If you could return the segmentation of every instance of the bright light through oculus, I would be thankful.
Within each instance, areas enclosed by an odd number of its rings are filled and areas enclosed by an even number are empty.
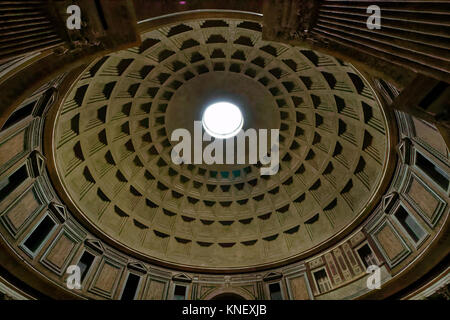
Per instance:
[[[224,139],[232,137],[238,134],[238,132],[242,129],[243,125],[243,118],[242,114],[240,110],[236,105],[226,102],[219,102],[211,105],[207,107],[203,114],[202,121],[203,126],[206,132],[211,136],[217,138]]]

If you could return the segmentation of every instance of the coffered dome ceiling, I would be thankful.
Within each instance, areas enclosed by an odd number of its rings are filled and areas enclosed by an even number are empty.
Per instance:
[[[144,34],[142,46],[109,55],[90,65],[66,97],[56,116],[53,150],[59,181],[64,187],[69,208],[89,223],[99,234],[136,255],[171,265],[209,270],[225,270],[264,267],[304,256],[350,230],[372,207],[386,170],[389,132],[384,114],[372,90],[354,68],[334,58],[310,50],[261,40],[261,25],[256,22],[227,19],[221,20],[194,20],[163,27]],[[280,128],[280,171],[274,176],[260,176],[259,165],[174,165],[169,154],[175,142],[170,142],[170,133],[177,128],[192,128],[194,120],[201,120],[201,112],[207,103],[221,97],[241,105],[245,120],[245,128]]]

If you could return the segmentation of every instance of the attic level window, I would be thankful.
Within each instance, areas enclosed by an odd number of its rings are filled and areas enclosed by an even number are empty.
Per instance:
[[[282,296],[280,283],[278,282],[274,283],[269,284],[270,299],[273,300],[282,300]]]
[[[2,181],[0,181],[0,202],[2,201],[13,191],[28,178],[28,173],[25,165],[23,165],[6,179]]]
[[[95,256],[89,253],[90,252],[85,251],[81,257],[77,265],[80,269],[81,281],[82,282],[86,276],[94,260]]]
[[[36,105],[37,100],[23,106],[12,113],[5,123],[2,128],[2,130],[4,130],[12,126],[26,118],[32,114],[34,106]]]
[[[181,285],[175,285],[174,293],[173,298],[173,300],[185,300],[186,298],[186,287]]]
[[[47,215],[39,224],[34,230],[28,237],[24,243],[23,246],[27,249],[33,254],[35,254],[50,234],[56,225],[54,221]]]
[[[424,231],[412,216],[401,206],[400,206],[394,214],[397,219],[408,234],[413,240],[416,243],[423,239],[425,235]]]
[[[436,183],[442,188],[447,191],[449,187],[449,179],[446,173],[441,169],[425,157],[420,153],[416,152],[415,164]]]
[[[239,133],[243,126],[243,117],[241,112],[239,108],[235,105],[231,103],[225,102],[219,102],[211,105],[207,107],[203,114],[202,121],[203,126],[205,130],[210,136],[221,139],[226,139],[234,136]]]
[[[320,270],[314,273],[314,277],[315,279],[320,293],[323,293],[330,290],[331,288],[330,282],[327,275],[325,270],[323,269]]]
[[[366,244],[357,250],[357,252],[365,266],[367,268],[372,265],[378,265],[378,262],[374,254],[368,244]]]
[[[121,300],[134,300],[136,295],[137,289],[140,281],[140,277],[130,272],[121,297]]]

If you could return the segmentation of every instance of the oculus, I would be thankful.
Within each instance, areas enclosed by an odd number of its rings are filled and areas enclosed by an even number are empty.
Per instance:
[[[210,136],[221,139],[225,139],[230,138],[238,134],[238,133],[242,128],[244,123],[242,114],[239,108],[235,105],[231,103],[227,102],[217,102],[207,107],[203,114],[202,119],[202,124],[205,130]]]

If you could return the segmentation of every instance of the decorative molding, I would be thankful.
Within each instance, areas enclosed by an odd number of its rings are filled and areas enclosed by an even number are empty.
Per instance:
[[[176,275],[175,274],[172,278],[172,281],[177,282],[181,282],[190,283],[192,282],[192,278],[185,274],[186,273],[181,273]]]
[[[147,269],[145,265],[142,263],[138,261],[131,261],[133,262],[129,262],[127,266],[128,268],[128,269],[136,271],[140,273],[141,274],[145,274],[147,273]]]
[[[263,277],[263,281],[266,282],[277,280],[282,278],[283,276],[283,274],[279,272],[270,272]]]
[[[49,204],[49,207],[56,216],[60,221],[62,223],[64,223],[66,220],[68,216],[66,207],[65,206],[55,202],[53,202]]]
[[[90,248],[99,254],[103,254],[105,251],[104,247],[101,241],[96,239],[86,239],[84,242],[86,246]]]
[[[399,194],[395,191],[383,197],[382,201],[383,211],[387,214],[389,214],[391,210],[396,203],[396,202],[399,198]]]
[[[403,138],[402,142],[397,146],[397,151],[402,162],[408,165],[412,165],[412,143],[410,139],[408,138]]]

